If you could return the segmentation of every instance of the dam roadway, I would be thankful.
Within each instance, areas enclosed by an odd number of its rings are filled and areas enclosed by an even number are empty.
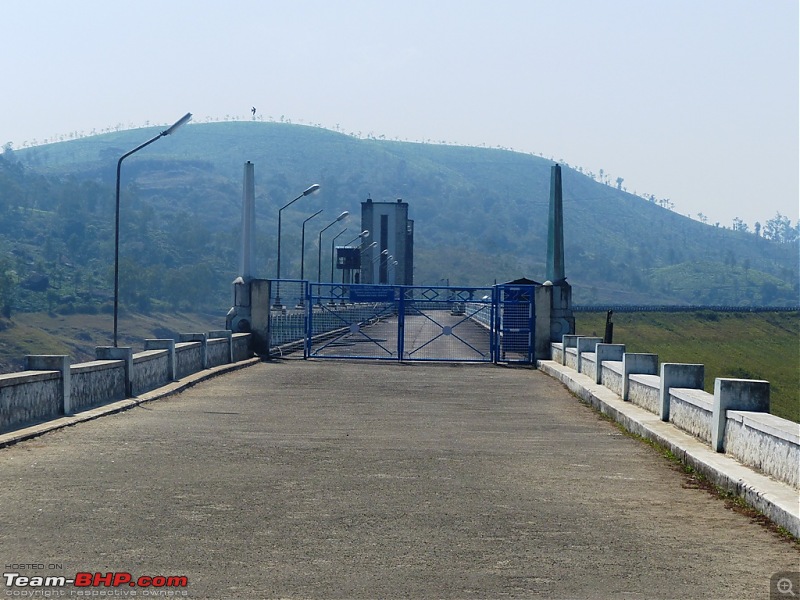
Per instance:
[[[186,576],[188,587],[156,590],[164,597],[265,599],[270,598],[770,598],[770,578],[779,571],[800,571],[797,547],[705,491],[652,448],[628,436],[569,394],[561,384],[534,369],[483,365],[305,360],[262,362],[206,381],[185,391],[0,449],[0,555],[5,571],[31,576],[73,576],[79,572],[123,572],[138,576]],[[147,589],[122,586],[91,591],[141,597]],[[32,597],[33,587],[2,588],[7,597]],[[65,598],[85,590],[67,586]]]

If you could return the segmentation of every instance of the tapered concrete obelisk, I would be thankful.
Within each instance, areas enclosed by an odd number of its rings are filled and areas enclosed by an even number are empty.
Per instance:
[[[253,261],[255,253],[255,203],[254,180],[254,164],[248,160],[244,166],[243,191],[242,218],[242,242],[241,269],[240,274],[244,281],[247,282],[254,277],[253,268]]]
[[[244,165],[242,206],[241,229],[241,251],[240,274],[232,283],[233,287],[233,305],[226,315],[226,329],[236,333],[247,332],[251,331],[252,316],[251,295],[251,288],[254,280],[255,232],[255,202],[254,179],[254,164],[248,160]]]
[[[571,305],[571,286],[566,282],[564,252],[563,204],[561,169],[560,165],[556,164],[551,169],[550,203],[548,224],[547,279],[552,287],[550,320],[551,324],[550,341],[561,341],[564,334],[573,334],[575,330],[575,321]]]
[[[556,164],[551,169],[550,201],[549,206],[548,235],[547,274],[547,279],[556,285],[565,279],[563,224],[563,203],[561,170],[560,165]]]

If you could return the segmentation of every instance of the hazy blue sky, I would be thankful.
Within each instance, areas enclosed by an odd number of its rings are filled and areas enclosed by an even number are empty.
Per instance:
[[[204,0],[2,0],[0,4],[1,144],[11,141],[17,146],[65,133],[99,131],[119,124],[171,123],[190,110],[199,122],[228,115],[246,117],[253,105],[265,119],[272,117],[392,138],[497,146],[553,157],[598,173],[602,168],[629,189],[671,199],[682,214],[703,213],[727,226],[738,215],[751,225],[780,213],[798,220],[798,0],[239,0],[229,2]]]

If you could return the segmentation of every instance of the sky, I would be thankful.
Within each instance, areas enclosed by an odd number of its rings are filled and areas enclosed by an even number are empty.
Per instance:
[[[596,173],[603,171],[630,191],[671,199],[677,212],[729,226],[737,216],[750,225],[773,218],[778,211],[796,223],[799,209],[798,0],[239,0],[232,2],[205,0],[0,0],[0,146],[11,141],[16,148],[76,132],[88,134],[119,125],[130,127],[171,123],[190,111],[194,122],[248,116],[255,106],[259,118],[320,125],[350,133],[397,139],[507,148],[551,158]]]

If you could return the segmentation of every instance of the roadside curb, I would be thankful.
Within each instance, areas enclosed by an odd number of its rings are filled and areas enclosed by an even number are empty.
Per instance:
[[[562,382],[573,394],[605,415],[609,416],[630,432],[668,449],[685,465],[692,468],[720,488],[735,495],[795,536],[800,538],[800,496],[797,490],[743,465],[729,456],[716,452],[693,436],[680,430],[670,423],[661,421],[660,417],[622,399],[604,386],[597,384],[589,377],[553,361],[539,360],[536,364],[542,372]]]
[[[201,382],[216,376],[248,367],[263,361],[259,356],[242,361],[222,365],[194,373],[180,380],[150,391],[136,397],[112,402],[70,415],[57,418],[0,434],[0,449],[29,439],[37,437],[49,432],[71,426],[107,415],[121,412],[137,406],[144,403],[156,400],[181,392]]]

